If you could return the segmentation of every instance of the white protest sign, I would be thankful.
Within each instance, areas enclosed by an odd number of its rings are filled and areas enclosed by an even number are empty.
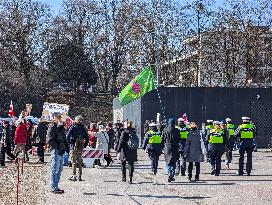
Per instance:
[[[51,103],[45,102],[43,106],[42,118],[45,120],[51,121],[52,119],[52,114],[55,113],[61,113],[62,115],[62,117],[67,116],[69,109],[69,105],[65,104]]]

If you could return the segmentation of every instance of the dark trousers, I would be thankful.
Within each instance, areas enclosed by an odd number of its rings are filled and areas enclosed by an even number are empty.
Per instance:
[[[153,150],[149,149],[151,150],[148,150],[148,155],[151,162],[151,168],[153,173],[156,174],[157,172],[159,158],[160,154],[159,151]]]
[[[179,156],[180,154],[180,158],[177,160],[176,164],[176,168],[175,170],[176,174],[182,173],[180,174],[185,175],[186,169],[186,158],[184,156],[184,151],[180,151]]]
[[[221,160],[224,150],[225,149],[218,149],[214,148],[209,150],[210,157],[210,161],[212,168],[213,171],[215,171],[215,174],[219,175],[220,174],[221,166]]]
[[[41,162],[44,162],[44,145],[46,144],[42,143],[38,143],[37,146],[37,154]]]
[[[191,177],[192,177],[193,163],[194,162],[189,162],[188,169],[188,176]],[[200,162],[195,162],[196,172],[196,176],[199,176],[200,174]]]
[[[241,147],[239,150],[240,157],[239,158],[239,174],[243,174],[244,164],[244,158],[245,152],[247,153],[247,157],[246,172],[250,174],[252,169],[252,156],[253,148],[245,148]]]
[[[127,161],[129,162],[125,161],[123,161],[121,162],[121,166],[122,174],[123,178],[126,178],[126,163],[128,163],[129,177],[133,177],[134,167],[134,161]]]
[[[11,145],[8,145],[4,147],[3,145],[1,149],[0,160],[1,166],[4,166],[5,164],[5,154],[7,154],[10,158],[14,159],[15,158],[13,154],[12,153],[11,149]]]
[[[225,163],[227,166],[230,162],[231,164],[232,158],[232,152],[234,147],[234,143],[235,143],[234,139],[230,139],[229,142],[229,150],[226,151],[226,158]]]

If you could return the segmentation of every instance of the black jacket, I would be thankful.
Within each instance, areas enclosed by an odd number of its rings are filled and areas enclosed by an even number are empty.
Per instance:
[[[170,122],[166,128],[165,127],[162,133],[162,146],[164,149],[164,153],[166,164],[173,163],[175,163],[179,158],[179,145],[180,141],[179,130],[172,124]]]
[[[121,134],[124,130],[124,128],[120,127],[122,128],[118,128],[115,133],[115,145],[114,149],[117,151],[119,145]]]
[[[1,136],[1,141],[7,145],[10,145],[12,143],[12,139],[10,125],[7,125],[7,127],[4,127],[3,125],[1,134],[0,138]]]
[[[48,143],[50,147],[51,150],[55,149],[57,150],[59,155],[63,155],[68,149],[69,148],[68,145],[65,134],[65,129],[63,125],[58,125],[55,123],[51,123],[49,126],[47,133]]]
[[[118,153],[120,153],[120,160],[123,161],[137,161],[137,149],[129,149],[128,145],[127,144],[129,140],[129,135],[134,132],[135,132],[135,129],[131,128],[126,128],[121,134],[119,144],[117,150]]]
[[[34,142],[39,143],[46,143],[46,138],[48,127],[47,123],[45,122],[40,122],[34,129],[33,138]]]
[[[82,136],[84,139],[84,147],[86,147],[89,143],[89,138],[87,130],[83,124],[74,124],[76,125],[72,125],[69,130],[66,136],[67,136],[67,140],[69,144],[74,145],[76,141],[76,139],[78,136]]]

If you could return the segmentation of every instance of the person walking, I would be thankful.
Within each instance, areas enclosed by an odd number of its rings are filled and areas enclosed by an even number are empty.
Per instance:
[[[38,163],[44,163],[44,147],[46,143],[46,138],[48,127],[48,123],[44,121],[41,119],[39,119],[38,125],[34,127],[33,135],[33,139],[36,143],[37,147],[37,154],[39,158]]]
[[[203,139],[206,143],[207,142],[206,144],[205,142],[206,154],[206,161],[209,162],[210,162],[210,155],[208,146],[208,134],[213,128],[214,130],[213,120],[207,120],[206,122],[206,126],[204,126],[202,131],[203,135]]]
[[[18,156],[20,151],[21,151],[24,157],[24,162],[25,160],[25,148],[27,135],[26,126],[25,127],[26,120],[22,118],[22,119],[19,120],[19,123],[15,131],[15,135],[14,142],[15,146],[14,153],[13,153],[16,158]]]
[[[122,132],[120,137],[119,144],[117,150],[117,155],[119,158],[121,162],[122,178],[122,182],[126,182],[126,165],[128,162],[129,176],[129,184],[133,183],[132,182],[133,175],[134,171],[134,162],[137,161],[137,149],[139,146],[139,139],[137,135],[136,134],[135,130],[131,121],[127,121],[125,128]]]
[[[179,118],[177,128],[179,129],[180,135],[179,152],[179,159],[177,160],[175,172],[177,176],[178,176],[180,172],[182,176],[185,176],[186,168],[186,158],[184,154],[184,149],[189,132],[189,128],[188,127],[185,123],[183,118]]]
[[[119,145],[121,134],[124,130],[124,126],[123,123],[119,122],[120,123],[116,123],[115,139],[115,143],[114,148],[116,152],[117,150]]]
[[[201,146],[201,141],[202,139],[201,132],[198,128],[195,122],[191,122],[190,124],[188,137],[184,148],[184,154],[186,157],[188,164],[189,162],[188,169],[188,180],[191,180],[192,178],[193,163],[195,163],[196,171],[195,177],[195,181],[199,181],[200,169],[200,163],[204,161],[204,155]]]
[[[168,182],[171,182],[176,180],[174,178],[175,172],[176,161],[179,159],[179,146],[180,140],[179,131],[176,127],[175,129],[175,119],[171,118],[168,121],[168,126],[165,128],[164,129],[162,133],[162,147],[164,150],[164,154],[167,167],[168,175]]]
[[[27,136],[25,148],[26,151],[25,154],[26,161],[29,161],[29,156],[28,152],[32,149],[32,138],[33,128],[33,124],[31,120],[32,119],[28,119],[26,125]]]
[[[5,166],[5,154],[7,153],[11,160],[15,159],[15,157],[12,153],[11,151],[12,143],[11,133],[10,126],[8,121],[4,120],[2,123],[2,130],[0,138],[1,148],[1,156],[0,160],[1,166]]]
[[[149,158],[151,162],[151,166],[152,174],[155,175],[157,174],[158,165],[159,157],[160,156],[162,151],[161,141],[161,133],[158,131],[157,126],[155,123],[150,123],[149,126],[149,130],[145,135],[145,137],[143,143],[143,148],[148,154]]]
[[[227,118],[226,121],[226,127],[228,131],[228,136],[227,134],[228,140],[229,150],[227,150],[226,155],[226,159],[225,161],[227,171],[230,168],[229,165],[232,161],[232,153],[234,148],[235,140],[235,135],[234,137],[235,129],[235,125],[233,124],[231,119],[229,118]]]
[[[211,175],[219,176],[221,168],[221,159],[223,154],[225,150],[225,146],[227,145],[227,139],[225,133],[222,131],[220,125],[222,124],[218,121],[214,121],[214,129],[211,130],[208,134],[208,138],[207,140],[210,158],[211,168],[212,170]]]
[[[53,113],[53,120],[51,124],[49,126],[47,134],[48,144],[50,148],[51,158],[50,184],[51,192],[57,194],[63,194],[64,190],[59,189],[58,185],[60,180],[61,174],[63,170],[63,155],[68,149],[68,145],[65,134],[65,129],[62,121],[61,120],[61,114],[59,113]]]
[[[70,153],[72,162],[72,166],[73,174],[69,180],[76,181],[77,181],[76,172],[77,164],[79,169],[78,176],[78,180],[82,182],[82,170],[83,164],[82,153],[84,148],[86,148],[89,143],[89,138],[87,130],[83,124],[83,117],[80,115],[75,117],[74,124],[69,130],[67,134],[67,140],[70,146]]]
[[[239,164],[238,175],[243,175],[244,173],[244,159],[245,151],[247,154],[247,161],[246,168],[247,176],[250,176],[252,169],[252,152],[253,152],[256,145],[254,144],[255,132],[254,133],[255,129],[254,127],[250,122],[250,118],[248,117],[242,117],[242,123],[243,124],[239,125],[234,134],[240,144],[239,149],[239,156],[240,154],[239,160]]]

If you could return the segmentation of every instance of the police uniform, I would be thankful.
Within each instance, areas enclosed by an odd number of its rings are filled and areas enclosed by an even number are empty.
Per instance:
[[[217,176],[219,176],[221,168],[221,159],[225,149],[226,137],[222,129],[218,128],[219,129],[213,128],[208,134],[208,145],[210,160],[212,170],[211,174]],[[214,124],[219,126],[221,124],[218,122],[214,122]]]
[[[157,174],[158,165],[159,157],[162,151],[161,138],[161,134],[158,130],[155,123],[152,123],[148,126],[151,128],[145,135],[144,141],[143,144],[143,149],[147,151],[151,164],[152,173],[155,175]]]
[[[226,168],[229,169],[229,163],[231,163],[232,159],[232,152],[234,147],[235,141],[235,135],[234,137],[235,131],[235,125],[233,124],[231,119],[229,118],[227,118],[226,121],[226,127],[228,131],[228,136],[227,134],[228,142],[229,149],[226,153],[226,158],[225,165],[226,163]]]
[[[210,160],[208,145],[208,134],[213,128],[214,130],[213,121],[214,120],[207,120],[207,121],[206,125],[202,131],[203,135],[203,139],[204,137],[203,141],[207,143],[205,143],[206,154],[207,162],[211,161]]]
[[[180,172],[182,176],[185,176],[186,168],[186,158],[184,154],[184,150],[187,138],[188,138],[189,131],[189,127],[185,124],[184,123],[183,119],[178,119],[179,126],[178,124],[177,129],[179,129],[180,135],[179,152],[181,160],[179,159],[177,160],[176,165],[176,170],[175,168],[176,175],[179,175]]]
[[[243,122],[237,129],[235,133],[235,135],[240,143],[239,150],[240,157],[239,158],[239,166],[238,175],[242,175],[245,173],[243,172],[244,166],[244,159],[245,151],[247,154],[247,159],[246,170],[248,177],[251,173],[252,167],[252,151],[253,153],[255,147],[254,142],[255,134],[254,130],[254,126],[249,122],[250,118],[248,117],[244,117],[242,118]]]

